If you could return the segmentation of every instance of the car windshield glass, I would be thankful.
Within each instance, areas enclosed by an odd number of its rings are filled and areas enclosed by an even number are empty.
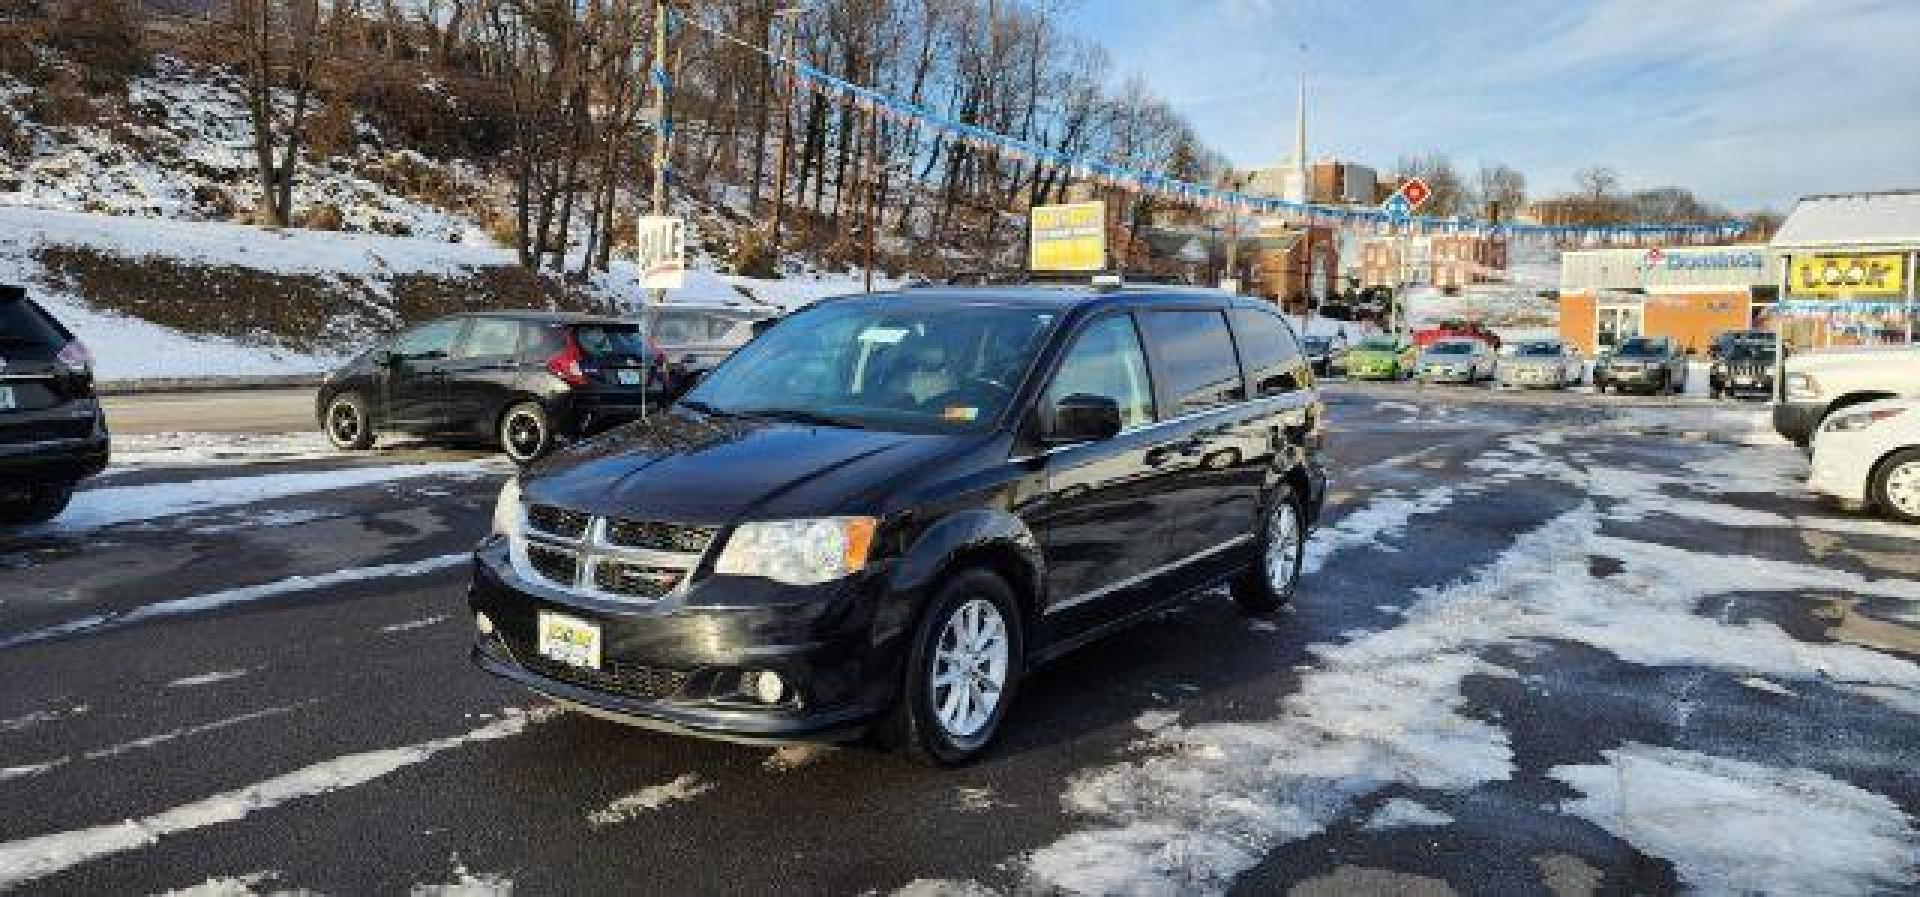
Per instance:
[[[695,311],[663,309],[656,312],[652,322],[652,336],[657,343],[668,344],[701,343],[722,339],[736,326],[737,320],[724,315]]]
[[[1751,342],[1739,342],[1731,345],[1725,352],[1725,357],[1730,360],[1741,360],[1745,361],[1762,360],[1772,360],[1776,354],[1775,348],[1771,343]]]
[[[1446,355],[1471,354],[1473,348],[1473,344],[1465,342],[1441,342],[1433,345],[1430,350],[1431,354]]]
[[[981,304],[918,304],[892,300],[832,302],[798,313],[741,349],[701,382],[688,396],[690,402],[717,412],[903,432],[963,432],[986,428],[1001,415],[1054,325],[1057,314],[1052,310]]]
[[[1358,349],[1368,351],[1378,351],[1391,352],[1396,350],[1397,346],[1393,340],[1384,338],[1370,338],[1363,341],[1358,345]]]
[[[1521,345],[1517,350],[1518,355],[1526,357],[1554,357],[1561,354],[1560,345],[1552,343],[1532,343]]]
[[[1321,336],[1307,336],[1302,341],[1305,348],[1310,351],[1322,351],[1328,349],[1332,342],[1329,338]]]
[[[583,325],[576,328],[575,337],[583,353],[593,357],[618,356],[624,355],[643,356],[647,354],[646,344],[637,326],[597,325]]]
[[[1622,343],[1616,351],[1617,355],[1652,355],[1665,354],[1667,343],[1664,339],[1632,338]]]

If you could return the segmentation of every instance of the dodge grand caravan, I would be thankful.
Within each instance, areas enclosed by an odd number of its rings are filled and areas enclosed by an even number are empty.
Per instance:
[[[839,740],[869,732],[926,762],[959,763],[983,751],[1002,722],[1025,674],[1074,648],[1220,583],[1249,611],[1274,610],[1294,593],[1307,534],[1324,504],[1323,408],[1297,338],[1271,305],[1204,291],[944,288],[824,301],[792,315],[732,356],[667,413],[558,452],[509,481],[498,500],[492,533],[478,548],[470,600],[478,635],[471,655],[479,667],[601,716],[669,731],[749,741]]]

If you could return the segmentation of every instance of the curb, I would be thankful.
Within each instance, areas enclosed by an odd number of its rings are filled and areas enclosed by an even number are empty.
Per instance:
[[[96,392],[103,396],[119,396],[149,394],[266,390],[315,387],[322,382],[324,374],[307,374],[247,376],[204,376],[105,381],[96,382]]]

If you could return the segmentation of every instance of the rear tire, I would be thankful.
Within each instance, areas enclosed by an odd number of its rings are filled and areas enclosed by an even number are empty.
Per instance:
[[[1271,508],[1256,541],[1257,555],[1253,564],[1230,583],[1230,594],[1245,612],[1260,614],[1271,613],[1291,602],[1297,587],[1303,563],[1307,532],[1304,513],[1290,486],[1282,484],[1273,495]]]
[[[543,407],[536,402],[527,401],[510,406],[501,416],[497,429],[497,439],[503,452],[517,464],[530,464],[543,456],[552,448],[554,439],[550,421]]]
[[[322,425],[328,439],[335,449],[345,451],[361,451],[371,448],[376,439],[366,401],[356,392],[344,392],[334,396],[329,403]]]
[[[881,742],[920,763],[947,767],[977,759],[990,745],[1015,698],[1023,669],[1024,638],[1015,592],[1000,577],[984,569],[965,569],[952,576],[933,597],[914,629],[898,700],[879,732]]]
[[[65,510],[70,503],[76,484],[69,482],[31,486],[25,498],[0,503],[0,523],[18,525],[43,523],[52,520]]]
[[[1876,472],[1870,484],[1870,495],[1873,505],[1887,516],[1908,523],[1920,523],[1920,449],[1908,448],[1892,453]]]

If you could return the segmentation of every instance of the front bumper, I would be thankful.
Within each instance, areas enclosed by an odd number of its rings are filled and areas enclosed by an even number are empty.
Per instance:
[[[1422,380],[1433,383],[1452,383],[1463,384],[1475,382],[1476,378],[1475,372],[1471,369],[1444,369],[1422,368],[1419,375]]]
[[[1849,432],[1823,431],[1816,434],[1813,443],[1813,456],[1807,485],[1810,490],[1849,502],[1865,502],[1868,494],[1868,480],[1881,448],[1870,432]]]
[[[1777,433],[1798,445],[1806,446],[1811,442],[1815,429],[1825,416],[1826,404],[1821,402],[1780,402],[1773,406],[1773,425]]]
[[[478,636],[470,654],[476,666],[559,700],[626,723],[703,737],[752,742],[835,741],[859,736],[890,705],[898,679],[898,647],[874,643],[872,619],[882,578],[873,570],[851,582],[817,589],[783,589],[809,599],[796,603],[708,604],[718,590],[777,592],[784,588],[760,581],[708,577],[684,595],[649,605],[582,597],[520,578],[511,565],[504,540],[494,538],[477,550],[469,606],[494,622],[495,634]],[[537,654],[536,618],[541,611],[555,612],[599,626],[603,645],[600,670],[569,667]],[[739,676],[748,671],[776,671],[788,684],[788,697],[771,706],[739,693]]]
[[[1596,383],[1602,383],[1620,389],[1643,389],[1652,391],[1664,388],[1668,385],[1668,375],[1665,368],[1647,369],[1618,369],[1608,368],[1603,375],[1596,376]]]
[[[1566,385],[1566,378],[1558,371],[1544,371],[1529,369],[1511,369],[1501,368],[1497,375],[1499,382],[1502,386],[1516,388],[1542,388],[1557,389]]]

